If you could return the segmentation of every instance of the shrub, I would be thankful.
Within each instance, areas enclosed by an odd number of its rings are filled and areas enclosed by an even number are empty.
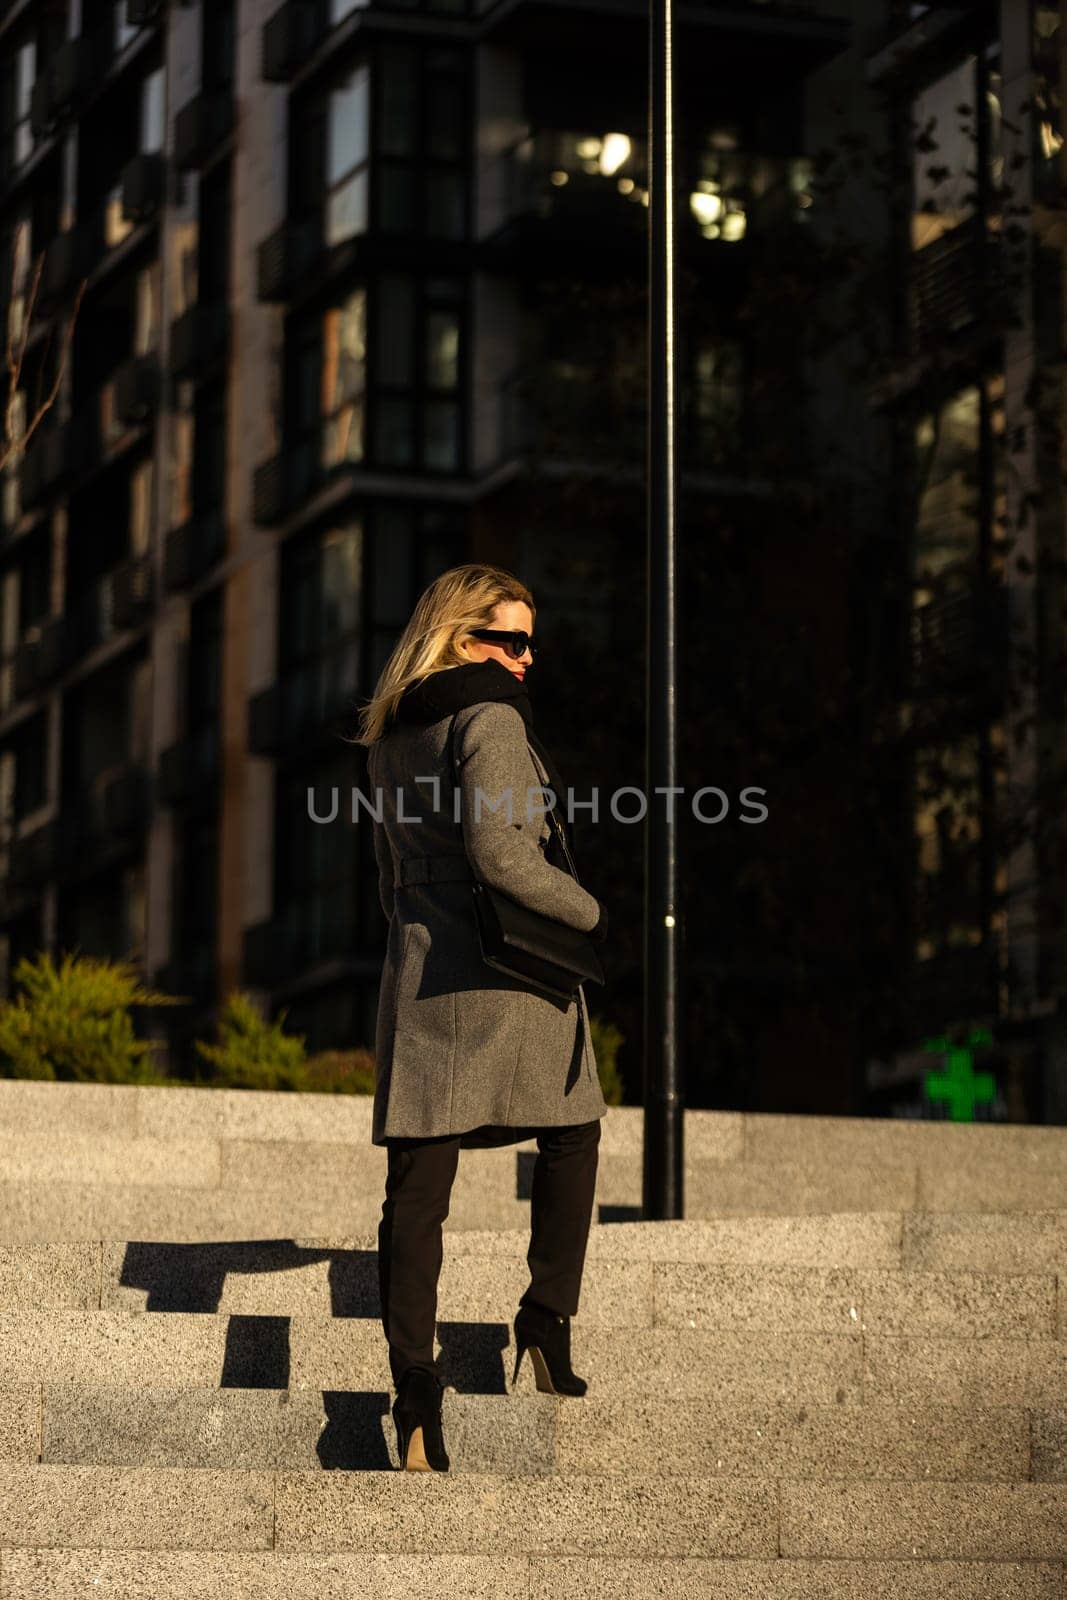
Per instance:
[[[600,1083],[607,1105],[621,1105],[623,1098],[623,1083],[617,1067],[617,1056],[624,1036],[614,1024],[596,1015],[590,1014],[589,1020]]]
[[[161,1041],[137,1039],[129,1012],[130,1006],[159,1006],[179,1003],[175,998],[142,986],[135,963],[64,954],[57,969],[49,952],[40,952],[35,958],[23,957],[17,964],[13,976],[22,993],[0,1005],[0,1072],[7,1077],[111,1083],[177,1083],[157,1071],[151,1056]]]
[[[375,1079],[375,1057],[369,1049],[358,1048],[350,1050],[326,1050],[309,1056],[305,1062],[301,1088],[311,1092],[344,1093],[373,1095]]]
[[[220,1008],[217,1019],[217,1043],[194,1040],[196,1052],[213,1068],[208,1078],[212,1086],[291,1090],[300,1088],[305,1060],[305,1035],[286,1035],[283,1028],[284,1010],[274,1022],[265,1019],[251,998],[240,990],[233,990]]]

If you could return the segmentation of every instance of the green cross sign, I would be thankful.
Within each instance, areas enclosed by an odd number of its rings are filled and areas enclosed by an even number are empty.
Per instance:
[[[990,1103],[995,1097],[995,1078],[991,1072],[974,1073],[974,1049],[992,1044],[992,1037],[987,1029],[972,1030],[964,1044],[958,1045],[943,1036],[923,1041],[923,1050],[945,1056],[944,1070],[929,1070],[924,1076],[924,1090],[927,1100],[948,1102],[950,1120],[973,1121],[975,1106],[980,1103]]]

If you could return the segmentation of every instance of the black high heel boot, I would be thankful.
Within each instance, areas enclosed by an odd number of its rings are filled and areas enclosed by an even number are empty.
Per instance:
[[[443,1385],[437,1374],[424,1368],[414,1367],[408,1369],[401,1378],[392,1412],[397,1431],[400,1470],[429,1470],[447,1472],[450,1465],[443,1438],[441,1410]]]
[[[512,1382],[515,1387],[524,1352],[529,1348],[534,1368],[536,1384],[538,1391],[582,1397],[587,1391],[587,1382],[572,1371],[570,1352],[570,1319],[534,1302],[522,1302],[514,1323],[514,1329],[517,1352]]]

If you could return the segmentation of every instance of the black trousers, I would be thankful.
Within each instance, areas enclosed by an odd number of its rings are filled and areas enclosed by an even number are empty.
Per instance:
[[[388,1139],[386,1190],[378,1232],[378,1259],[381,1313],[394,1385],[412,1365],[438,1371],[434,1350],[437,1314],[437,1289],[443,1253],[442,1225],[447,1216],[463,1135],[423,1139]],[[533,1301],[568,1317],[576,1314],[593,1205],[601,1128],[599,1117],[588,1123],[514,1130],[509,1143],[535,1137],[538,1145],[531,1191],[531,1237],[527,1257],[531,1281],[520,1302]]]

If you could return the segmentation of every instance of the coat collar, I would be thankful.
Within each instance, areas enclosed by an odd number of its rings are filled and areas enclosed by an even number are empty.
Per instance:
[[[489,701],[504,701],[513,704],[523,718],[528,741],[542,763],[557,800],[557,814],[570,844],[564,808],[565,784],[552,758],[534,730],[532,706],[526,685],[497,660],[487,659],[440,669],[408,686],[398,702],[395,714],[397,722],[406,725],[424,725],[441,720],[468,706]]]

